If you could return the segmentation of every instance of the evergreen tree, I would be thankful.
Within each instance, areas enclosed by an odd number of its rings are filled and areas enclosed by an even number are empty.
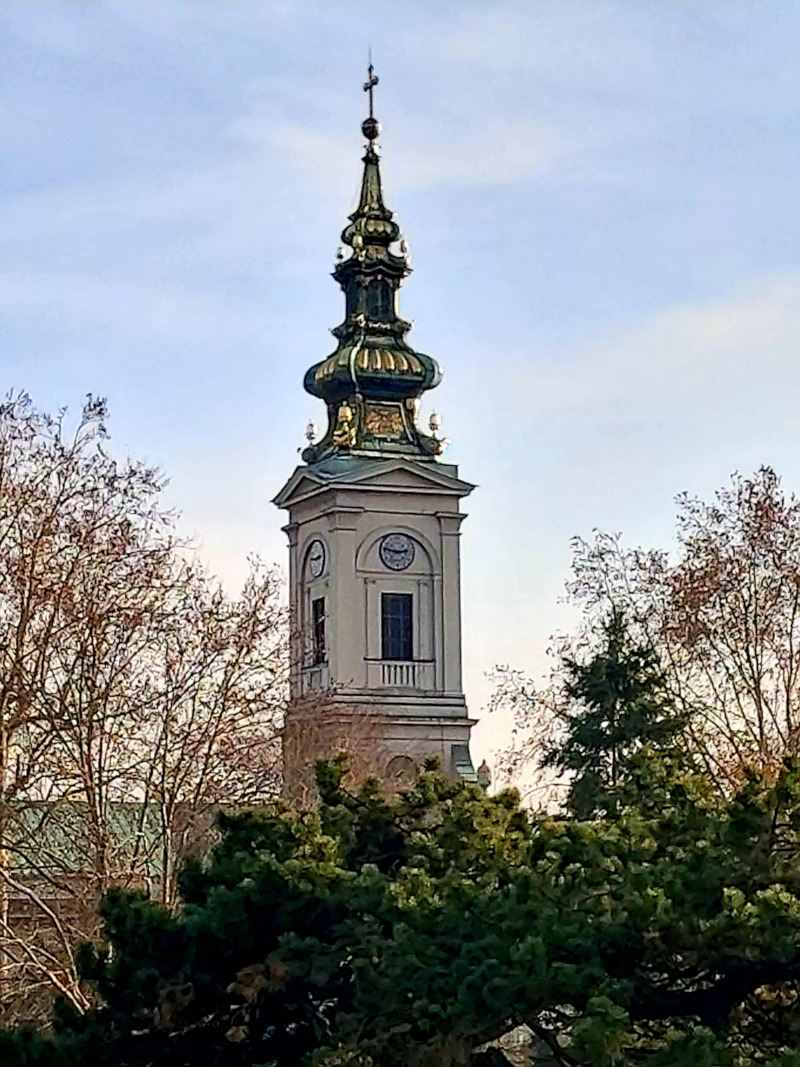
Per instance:
[[[601,647],[585,663],[567,655],[563,658],[565,709],[561,714],[565,734],[547,753],[544,763],[572,776],[567,805],[577,817],[590,818],[598,814],[612,814],[618,810],[622,791],[630,776],[634,761],[648,747],[664,751],[672,746],[684,723],[668,691],[665,675],[653,650],[632,640],[622,613],[614,610],[601,625]]]
[[[81,966],[106,1006],[85,1016],[63,1013],[51,1038],[19,1034],[0,1035],[0,1061],[6,1067],[282,1067],[337,1065],[389,1067],[478,1067],[488,1062],[481,1048],[524,1021],[541,1043],[540,1063],[573,1067],[800,1067],[800,769],[788,765],[775,780],[752,778],[734,798],[719,799],[700,778],[651,749],[629,763],[628,799],[614,819],[557,819],[525,813],[512,792],[493,797],[427,770],[406,794],[386,799],[373,784],[352,795],[344,788],[341,764],[321,767],[319,812],[295,812],[283,807],[222,819],[223,839],[208,864],[188,866],[182,879],[183,909],[176,915],[134,893],[114,893],[104,902],[105,946],[86,950]],[[638,789],[647,802],[632,802]]]

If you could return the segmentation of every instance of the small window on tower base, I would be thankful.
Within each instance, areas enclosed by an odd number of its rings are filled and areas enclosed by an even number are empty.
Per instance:
[[[324,663],[327,657],[325,633],[325,597],[312,599],[312,661],[314,665]]]

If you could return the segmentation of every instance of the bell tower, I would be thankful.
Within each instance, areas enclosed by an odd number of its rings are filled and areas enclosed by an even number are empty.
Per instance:
[[[457,466],[442,461],[445,445],[434,416],[429,434],[418,426],[419,397],[442,380],[436,360],[412,348],[405,339],[412,325],[398,315],[398,290],[410,271],[408,250],[392,213],[384,204],[376,141],[382,129],[373,114],[373,92],[378,80],[370,63],[365,90],[369,95],[369,117],[361,124],[366,146],[359,203],[344,229],[333,275],[345,295],[345,320],[332,331],[337,343],[333,353],[306,371],[304,389],[327,405],[327,428],[318,442],[312,433],[299,465],[273,501],[289,512],[290,602],[295,637],[291,681],[292,715],[302,715],[303,699],[317,691],[327,691],[339,715],[366,714],[378,728],[391,774],[436,755],[445,771],[476,780],[468,748],[471,726],[462,689],[460,575],[460,501],[475,487],[459,478]]]

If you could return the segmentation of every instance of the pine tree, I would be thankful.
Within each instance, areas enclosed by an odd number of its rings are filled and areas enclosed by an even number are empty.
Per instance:
[[[614,814],[619,808],[621,791],[629,778],[633,760],[647,747],[664,750],[672,746],[683,725],[668,690],[666,679],[653,650],[632,640],[622,613],[614,610],[601,625],[600,647],[586,663],[566,655],[562,661],[566,705],[563,714],[564,736],[547,754],[545,763],[573,776],[568,797],[568,807],[577,817],[588,818],[600,814]]]
[[[104,904],[105,944],[84,951],[83,978],[96,989],[105,1006],[81,1017],[64,1010],[50,1037],[0,1033],[2,1067],[332,1067],[484,1067],[504,1060],[480,1050],[525,1022],[543,1047],[539,1064],[556,1067],[800,1067],[800,768],[788,765],[776,779],[753,777],[736,796],[709,795],[701,779],[644,746],[629,764],[628,789],[648,792],[648,809],[621,803],[615,819],[556,819],[523,811],[511,791],[495,797],[427,770],[407,793],[385,798],[373,783],[352,794],[346,789],[341,763],[321,768],[319,811],[296,811],[280,806],[221,819],[222,840],[208,862],[187,867],[182,880],[183,908],[175,914],[135,893],[112,893]]]

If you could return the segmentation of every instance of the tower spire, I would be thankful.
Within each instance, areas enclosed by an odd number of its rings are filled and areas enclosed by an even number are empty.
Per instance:
[[[374,90],[379,82],[370,55],[364,91],[368,94],[369,114],[360,127],[367,142],[359,201],[341,235],[351,254],[338,260],[333,275],[345,294],[345,320],[332,331],[339,344],[328,358],[310,368],[304,379],[305,390],[327,402],[330,426],[321,440],[303,451],[303,459],[311,464],[340,454],[377,455],[399,454],[429,460],[442,453],[444,442],[419,430],[416,420],[420,394],[438,384],[442,374],[436,360],[411,348],[404,339],[412,325],[397,314],[397,293],[410,268],[405,241],[395,248],[402,235],[392,213],[384,204],[378,151],[375,143],[382,129],[374,113]]]
[[[396,223],[392,222],[392,213],[384,205],[379,162],[379,156],[375,142],[383,129],[374,114],[374,101],[373,92],[379,81],[372,64],[371,49],[367,80],[363,87],[369,98],[369,116],[362,122],[361,129],[367,142],[365,154],[362,159],[364,166],[359,202],[356,210],[350,217],[350,223],[341,234],[343,242],[357,249],[370,240],[375,244],[382,244],[387,247],[400,238],[400,230]]]

